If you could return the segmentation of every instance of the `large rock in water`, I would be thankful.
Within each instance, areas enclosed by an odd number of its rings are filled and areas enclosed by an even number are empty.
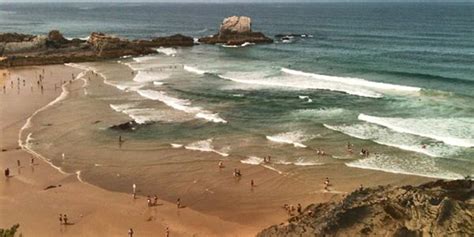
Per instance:
[[[474,223],[473,219],[474,205],[474,192],[472,180],[458,180],[454,181],[435,181],[415,187],[411,186],[398,187],[384,186],[373,188],[360,189],[350,194],[339,202],[308,205],[301,214],[289,219],[287,223],[272,226],[259,233],[257,237],[283,236],[287,237],[314,236],[451,236],[474,236]]]
[[[222,23],[220,27],[220,32],[223,33],[231,33],[229,34],[236,33],[248,33],[252,31],[251,28],[251,18],[246,16],[230,16],[232,17],[225,18]]]
[[[232,16],[224,19],[220,27],[219,33],[212,36],[200,38],[199,41],[200,42],[208,44],[215,44],[220,43],[230,45],[241,45],[247,42],[250,43],[271,43],[274,41],[267,37],[261,32],[252,32],[252,23],[251,18],[244,16]]]
[[[97,56],[107,58],[117,57],[125,55],[135,55],[146,54],[154,52],[154,50],[130,41],[126,39],[122,39],[118,37],[98,32],[92,32],[87,42],[96,52]]]

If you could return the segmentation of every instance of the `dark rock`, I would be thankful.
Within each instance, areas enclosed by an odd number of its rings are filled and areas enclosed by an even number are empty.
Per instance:
[[[128,122],[116,125],[111,126],[110,129],[124,131],[132,131],[136,129],[139,125],[139,124],[132,120]]]

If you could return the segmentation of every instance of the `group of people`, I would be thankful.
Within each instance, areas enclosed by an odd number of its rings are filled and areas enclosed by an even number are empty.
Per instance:
[[[69,224],[67,215],[65,214],[59,214],[59,217],[60,225],[67,225]]]
[[[235,168],[233,174],[234,177],[239,177],[239,179],[242,175],[240,169]]]
[[[370,153],[368,149],[362,148],[360,154],[361,156],[368,157]],[[349,142],[348,142],[347,146],[347,150],[349,154],[353,154],[353,151],[354,145]]]
[[[148,195],[147,197],[147,201],[148,207],[155,206],[157,205],[158,198],[157,195],[154,195],[153,197],[153,201],[151,197],[151,196]]]

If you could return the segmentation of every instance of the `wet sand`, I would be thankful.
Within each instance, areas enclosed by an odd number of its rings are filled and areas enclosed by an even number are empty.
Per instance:
[[[111,124],[127,121],[127,116],[112,112],[107,104],[77,103],[86,94],[82,87],[87,80],[77,80],[66,87],[69,93],[68,99],[52,106],[46,111],[37,114],[33,120],[34,136],[39,142],[53,138],[55,144],[49,148],[38,149],[39,153],[58,157],[63,152],[75,158],[75,167],[81,167],[81,159],[103,157],[104,164],[91,168],[84,163],[85,170],[80,176],[86,183],[80,182],[66,162],[59,163],[69,174],[62,174],[44,162],[36,161],[38,165],[29,166],[29,153],[18,150],[18,132],[32,113],[56,98],[61,92],[50,86],[63,78],[70,79],[72,71],[77,75],[81,70],[63,66],[48,66],[45,71],[55,70],[43,95],[23,93],[15,94],[13,90],[2,98],[2,147],[8,150],[1,153],[1,168],[10,167],[14,177],[2,181],[1,226],[8,226],[17,223],[21,223],[20,232],[28,236],[33,233],[37,236],[53,236],[66,232],[68,236],[125,235],[129,227],[133,227],[137,236],[163,235],[165,226],[170,226],[172,236],[187,236],[197,233],[202,236],[251,236],[267,226],[283,222],[288,216],[282,208],[282,204],[307,204],[337,200],[360,185],[371,186],[386,184],[396,185],[421,183],[430,179],[425,178],[352,168],[339,164],[328,164],[310,168],[279,165],[247,165],[240,162],[241,157],[232,156],[224,158],[214,153],[176,149],[158,144],[138,142],[129,139],[119,148],[115,140],[96,141],[89,131],[80,126],[79,122],[91,124],[91,131],[108,125],[98,121],[106,120]],[[132,199],[129,193],[132,183],[137,183],[139,195],[158,194],[162,205],[151,208],[146,207],[146,198]],[[90,78],[87,89],[93,92],[94,87],[107,87],[100,76],[88,72],[83,78]],[[12,75],[20,74],[27,78],[34,78],[41,68],[12,70]],[[58,213],[66,213],[75,224],[70,226],[59,226]],[[233,168],[240,168],[244,176],[239,179],[232,177]],[[323,181],[325,177],[330,177],[332,185],[329,191],[324,190]],[[174,201],[179,197],[186,207],[177,211]],[[146,163],[148,158],[152,164],[142,166],[134,165],[132,158]],[[46,186],[59,184],[59,188],[43,190]],[[219,169],[216,164],[223,159],[225,168]],[[21,161],[23,168],[16,169],[16,159]],[[250,188],[250,180],[255,180],[256,187]],[[22,135],[22,140],[26,139],[29,131]],[[127,70],[123,75],[132,75]],[[82,141],[72,144],[67,141]],[[88,184],[92,183],[104,189]],[[55,114],[68,115],[59,117]]]

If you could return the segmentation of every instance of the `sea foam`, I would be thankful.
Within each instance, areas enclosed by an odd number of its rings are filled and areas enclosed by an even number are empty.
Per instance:
[[[274,135],[270,136],[266,136],[267,139],[273,142],[278,143],[290,144],[298,148],[306,148],[307,146],[301,143],[303,142],[311,139],[314,137],[305,134],[301,131],[293,131],[291,132],[287,132]]]
[[[474,118],[402,118],[380,117],[371,116],[363,114],[358,115],[359,120],[383,126],[400,133],[406,133],[429,138],[440,141],[450,145],[464,147],[474,147]]]
[[[214,149],[214,147],[212,144],[213,140],[211,137],[210,139],[204,140],[199,141],[191,143],[185,146],[184,145],[185,149],[197,151],[206,152],[212,152],[222,156],[225,157],[229,156],[229,154],[225,151],[221,151]]]
[[[192,107],[190,101],[169,96],[167,93],[161,91],[147,90],[136,90],[140,95],[146,98],[153,100],[157,100],[162,102],[168,106],[186,113],[193,114],[197,118],[205,119],[205,120],[216,123],[227,123],[227,121],[221,118],[217,113],[213,113],[209,111],[201,109],[200,107]]]
[[[461,179],[464,177],[459,174],[445,170],[439,167],[436,163],[434,158],[429,159],[417,157],[412,157],[404,159],[398,157],[394,157],[383,154],[373,154],[366,158],[346,163],[346,166],[365,169],[377,170],[392,173],[414,175],[428,177],[432,178],[451,179]]]

